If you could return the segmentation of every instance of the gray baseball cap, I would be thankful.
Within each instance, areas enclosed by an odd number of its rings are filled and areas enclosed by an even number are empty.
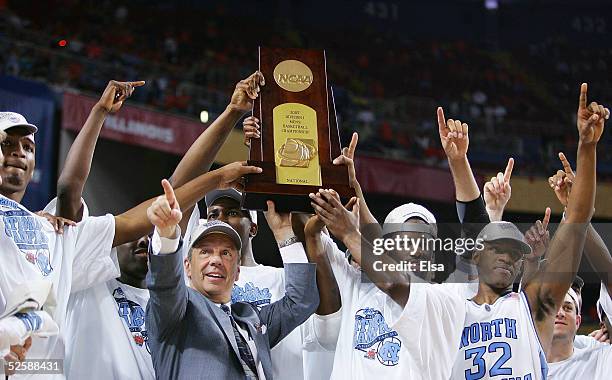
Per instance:
[[[213,205],[215,201],[221,198],[228,198],[236,200],[239,203],[241,203],[242,193],[235,189],[231,188],[229,189],[215,190],[208,192],[205,196],[205,203],[207,208]],[[257,212],[254,210],[247,210],[251,219],[253,223],[257,224]]]
[[[240,252],[242,244],[241,239],[239,235],[230,225],[226,223],[221,221],[213,220],[199,225],[194,231],[191,235],[189,246],[189,251],[197,241],[206,236],[217,233],[224,234],[231,238],[235,244],[238,251]]]
[[[502,240],[509,240],[517,243],[524,255],[525,254],[530,254],[532,251],[531,247],[527,244],[524,236],[520,231],[513,223],[504,221],[496,221],[488,224],[481,230],[476,239],[480,239],[485,242],[490,242]]]

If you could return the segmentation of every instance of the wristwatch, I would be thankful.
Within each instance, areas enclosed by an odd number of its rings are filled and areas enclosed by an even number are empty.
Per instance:
[[[294,236],[289,237],[289,238],[279,242],[278,243],[279,250],[280,249],[298,242],[299,241],[297,236],[294,235]]]

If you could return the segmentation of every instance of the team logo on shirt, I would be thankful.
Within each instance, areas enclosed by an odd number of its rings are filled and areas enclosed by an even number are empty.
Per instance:
[[[258,307],[266,305],[271,303],[271,299],[272,297],[269,288],[265,288],[261,289],[257,287],[251,282],[247,282],[243,288],[235,284],[232,290],[231,301],[232,303],[241,302],[247,302],[253,305]]]
[[[126,298],[125,294],[122,289],[119,287],[113,291],[113,296],[118,305],[118,313],[128,327],[136,344],[142,348],[143,344],[150,355],[150,351],[148,343],[148,334],[145,328],[145,313],[142,307],[137,303]]]
[[[53,270],[50,260],[50,252],[48,246],[48,238],[42,230],[42,225],[39,220],[19,204],[9,199],[4,198],[0,198],[0,216],[2,217],[4,225],[4,232],[8,238],[10,238],[24,255],[27,261],[34,265],[39,269],[43,276],[48,276]]]
[[[397,332],[389,328],[381,312],[372,308],[365,308],[357,311],[355,315],[355,321],[353,345],[354,349],[365,353],[364,357],[371,360],[378,360],[383,366],[396,366],[399,362],[399,352],[402,344]]]

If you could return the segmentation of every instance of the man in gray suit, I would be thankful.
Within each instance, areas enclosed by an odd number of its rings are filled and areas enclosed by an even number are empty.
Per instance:
[[[180,251],[180,229],[178,225],[182,215],[171,185],[165,179],[162,183],[165,194],[157,199],[149,208],[147,213],[155,229],[150,249],[147,285],[150,291],[150,298],[146,312],[146,322],[154,368],[158,379],[186,379],[205,378],[230,380],[245,379],[272,380],[270,349],[304,321],[316,310],[319,301],[315,277],[315,265],[307,263],[291,263],[285,265],[286,281],[286,294],[282,299],[259,310],[247,303],[231,303],[232,288],[239,275],[241,241],[237,232],[224,222],[212,221],[198,227],[190,237],[188,257],[184,261],[185,270],[192,286],[187,287],[183,278],[183,261]]]

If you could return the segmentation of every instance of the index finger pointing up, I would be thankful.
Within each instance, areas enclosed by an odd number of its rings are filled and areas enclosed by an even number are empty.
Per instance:
[[[542,222],[543,228],[546,231],[550,220],[551,212],[551,210],[548,206],[545,211],[545,215]]]
[[[437,110],[437,117],[439,128],[439,130],[442,135],[446,135],[446,122],[444,112],[442,107],[438,107]]]
[[[587,91],[588,87],[587,83],[582,83],[581,86],[580,90],[579,105],[579,109],[585,109],[587,105]]]
[[[514,164],[514,160],[513,158],[509,158],[507,166],[504,173],[504,179],[507,183],[509,181],[511,177]]]
[[[563,166],[564,172],[567,174],[573,174],[573,171],[569,162],[563,152],[559,152],[559,158]]]
[[[176,198],[172,186],[167,179],[163,179],[161,183],[164,190],[164,192],[165,196],[169,203],[171,208],[175,208],[176,202]]]
[[[357,144],[358,140],[358,136],[357,132],[354,132],[352,136],[351,141],[348,148],[347,155],[348,157],[352,159],[354,158],[354,154]]]

